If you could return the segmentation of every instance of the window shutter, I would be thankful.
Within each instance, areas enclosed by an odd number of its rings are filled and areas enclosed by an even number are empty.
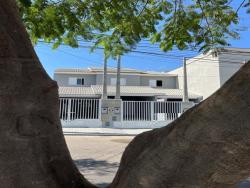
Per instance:
[[[116,85],[116,78],[111,78],[111,85]]]
[[[124,78],[120,78],[120,85],[122,86],[126,85],[126,79]],[[111,85],[116,85],[116,78],[111,78]]]
[[[76,85],[77,83],[77,78],[73,77],[70,77],[69,80],[69,85]]]
[[[149,86],[152,87],[156,87],[156,80],[149,80]]]
[[[120,80],[120,84],[121,86],[125,86],[126,84],[126,79],[125,78],[121,78]]]

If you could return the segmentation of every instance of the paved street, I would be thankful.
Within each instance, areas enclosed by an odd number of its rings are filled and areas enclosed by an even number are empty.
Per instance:
[[[113,179],[116,172],[118,168],[121,156],[124,150],[127,145],[133,138],[133,136],[65,136],[67,144],[69,148],[72,157],[80,170],[89,181],[101,187],[104,187],[110,183]]]

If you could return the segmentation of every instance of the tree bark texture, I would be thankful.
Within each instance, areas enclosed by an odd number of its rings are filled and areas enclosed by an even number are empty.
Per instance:
[[[34,51],[31,43],[19,16],[17,8],[14,0],[0,0],[0,187],[7,188],[57,188],[62,187],[64,188],[93,187],[79,172],[72,160],[66,145],[62,132],[60,121],[58,115],[59,106],[58,97],[58,88],[56,82],[52,81],[47,74],[40,63]]]
[[[110,187],[113,188],[202,188],[234,188],[243,180],[250,176],[250,75],[250,62],[248,62],[218,91],[206,100],[195,107],[189,110],[178,119],[169,125],[169,126],[143,133],[137,136],[128,146],[124,152],[118,172],[113,182]]]

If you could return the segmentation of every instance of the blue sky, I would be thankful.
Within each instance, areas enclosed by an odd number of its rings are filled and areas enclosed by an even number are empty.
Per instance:
[[[53,78],[53,73],[56,68],[77,68],[98,67],[102,67],[103,58],[103,54],[102,50],[97,50],[90,54],[89,49],[83,48],[74,49],[66,46],[62,46],[55,50],[52,50],[49,44],[40,43],[35,46],[36,52],[40,60],[48,74]],[[127,54],[122,57],[122,67],[127,68],[131,68],[143,70],[154,71],[166,71],[171,70],[178,67],[182,65],[182,57],[186,56],[189,57],[195,56],[197,52],[188,50],[184,51],[173,50],[173,51],[164,54],[164,56],[148,55],[143,54],[139,53],[131,53]],[[243,31],[240,31],[240,40],[229,40],[232,47],[250,48],[250,15],[245,13],[245,9],[241,9],[239,13],[240,17],[240,23],[238,27]],[[159,48],[155,45],[151,45],[147,40],[141,42],[136,50],[143,51],[162,53]],[[107,64],[111,67],[115,67],[117,63],[113,60],[111,58]]]

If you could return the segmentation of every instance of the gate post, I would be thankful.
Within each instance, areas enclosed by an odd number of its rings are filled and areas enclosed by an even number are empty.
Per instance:
[[[70,119],[71,111],[71,99],[68,99],[68,103],[67,114],[67,121],[70,121],[71,117]]]
[[[102,103],[102,99],[99,99],[98,113],[98,119],[101,120],[101,109]]]
[[[123,121],[123,101],[121,101],[121,121]]]
[[[155,120],[154,119],[154,101],[151,101],[150,103],[151,111],[150,109],[151,115],[151,121]]]

